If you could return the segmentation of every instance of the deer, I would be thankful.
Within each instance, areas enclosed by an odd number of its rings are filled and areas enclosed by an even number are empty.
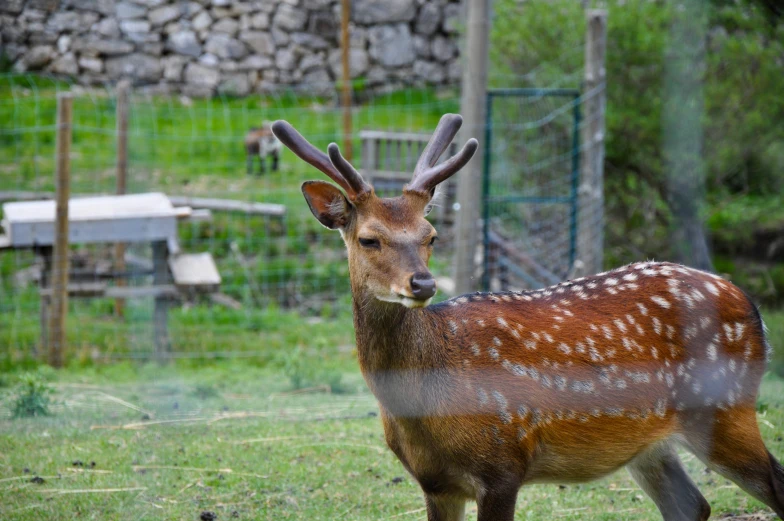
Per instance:
[[[279,157],[281,145],[272,132],[269,123],[264,122],[261,127],[251,127],[244,139],[244,145],[246,156],[247,175],[251,175],[253,170],[254,157],[259,157],[259,175],[263,174],[266,169],[266,160],[269,155],[271,158],[271,171],[278,171]]]
[[[297,156],[331,178],[339,186],[320,180],[305,181],[301,188],[310,211],[325,228],[339,231],[347,249],[358,363],[366,383],[378,401],[386,444],[423,490],[428,521],[463,521],[466,501],[477,501],[479,521],[512,521],[518,494],[523,485],[542,483],[580,483],[600,478],[624,467],[655,504],[665,521],[706,521],[712,510],[682,465],[675,448],[681,447],[784,517],[784,468],[764,445],[756,420],[756,397],[770,351],[761,314],[743,291],[720,276],[675,263],[647,261],[533,290],[465,294],[433,305],[437,282],[428,267],[438,233],[425,217],[438,185],[465,166],[479,147],[476,140],[469,139],[458,154],[439,164],[438,160],[463,123],[459,114],[443,115],[401,195],[381,199],[332,142],[324,154],[285,121],[275,121],[271,130]]]

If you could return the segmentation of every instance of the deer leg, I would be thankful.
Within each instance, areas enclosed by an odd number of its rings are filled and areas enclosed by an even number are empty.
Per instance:
[[[254,155],[250,154],[246,154],[246,171],[247,175],[252,175],[253,167],[253,161]]]
[[[457,498],[441,495],[426,495],[427,517],[428,521],[464,521],[465,517],[465,500]]]
[[[745,491],[773,509],[780,518],[784,519],[784,468],[766,448],[760,434],[756,419],[756,413],[753,405],[713,411],[713,421],[694,422],[686,436],[688,446],[708,467],[734,482]]]
[[[261,175],[265,173],[266,167],[266,156],[260,154],[259,159],[260,165],[259,174]]]
[[[279,156],[277,151],[272,152],[272,164],[271,169],[272,171],[276,171],[278,170],[279,162]]]
[[[477,521],[513,521],[518,488],[503,488],[498,490],[490,489],[481,494],[477,501],[478,505],[478,512]]]
[[[711,509],[707,502],[683,468],[678,456],[670,445],[665,442],[652,447],[628,464],[627,468],[635,481],[654,502],[662,515],[664,521],[704,521],[708,519]]]

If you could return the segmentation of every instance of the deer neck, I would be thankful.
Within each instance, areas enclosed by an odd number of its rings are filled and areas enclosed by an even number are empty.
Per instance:
[[[354,294],[354,319],[359,363],[364,377],[371,390],[390,413],[401,416],[417,416],[420,410],[430,409],[430,405],[420,403],[425,394],[423,390],[433,385],[433,376],[440,374],[446,365],[446,347],[437,341],[439,316],[428,309],[409,309],[401,305],[383,302],[361,292]]]

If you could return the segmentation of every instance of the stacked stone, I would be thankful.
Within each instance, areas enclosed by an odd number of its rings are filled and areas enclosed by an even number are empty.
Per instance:
[[[340,0],[0,0],[0,49],[16,71],[41,71],[73,78],[84,84],[104,84],[125,77],[159,91],[178,91],[191,96],[209,96],[218,93],[241,96],[289,84],[305,85],[319,91],[329,91],[341,74],[340,29]],[[378,90],[423,83],[439,85],[456,83],[460,76],[457,40],[461,24],[461,0],[352,0],[350,56],[351,78],[365,78],[368,88]]]

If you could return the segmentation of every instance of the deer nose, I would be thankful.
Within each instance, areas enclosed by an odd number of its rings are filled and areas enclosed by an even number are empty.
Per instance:
[[[417,300],[425,300],[431,298],[436,292],[436,283],[433,277],[429,274],[423,274],[415,273],[411,278],[410,282],[412,293]]]

